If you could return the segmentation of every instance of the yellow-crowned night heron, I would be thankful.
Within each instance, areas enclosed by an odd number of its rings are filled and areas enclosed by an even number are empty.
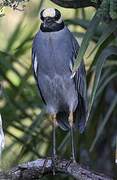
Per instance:
[[[65,25],[61,17],[61,13],[56,9],[48,8],[41,11],[40,16],[42,21],[39,32],[36,35],[33,42],[32,55],[33,68],[35,77],[39,90],[47,111],[51,116],[53,123],[53,159],[55,160],[56,155],[55,138],[55,127],[57,122],[63,130],[70,130],[71,134],[72,146],[72,160],[75,161],[74,143],[73,136],[73,129],[79,128],[81,134],[84,130],[86,117],[87,106],[86,108],[87,101],[86,103],[86,76],[83,61],[80,65],[75,75],[72,72],[74,61],[77,56],[78,51],[79,47],[77,41],[72,34]]]

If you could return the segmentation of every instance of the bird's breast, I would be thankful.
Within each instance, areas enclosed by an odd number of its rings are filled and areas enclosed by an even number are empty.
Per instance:
[[[69,71],[70,62],[72,58],[72,46],[70,37],[67,38],[63,36],[58,33],[56,33],[56,37],[54,33],[48,33],[48,36],[47,34],[43,34],[43,36],[40,35],[40,43],[38,47],[38,61],[40,70],[48,72],[47,71],[47,70],[55,73],[55,72],[59,74],[64,73],[68,73]]]
[[[46,100],[48,107],[49,108],[54,107],[56,111],[62,110],[62,109],[66,111],[70,109],[74,110],[77,104],[77,94],[76,92],[74,83],[72,79],[69,78],[71,77],[64,75],[64,76],[56,74],[55,73],[53,77],[51,77],[46,74],[40,75],[39,78],[39,82],[41,90],[42,93]],[[49,110],[48,110],[49,112],[51,111]]]

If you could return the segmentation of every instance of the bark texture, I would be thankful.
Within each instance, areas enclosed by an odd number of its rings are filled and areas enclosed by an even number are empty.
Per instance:
[[[7,172],[0,172],[0,179],[5,180],[34,180],[41,179],[41,177],[48,174],[52,175],[53,170],[52,165],[52,161],[49,157],[48,159],[40,159],[22,164],[15,167]],[[63,173],[68,175],[68,176],[70,175],[76,179],[83,180],[112,180],[112,178],[111,177],[107,177],[106,175],[95,172],[91,170],[85,168],[80,165],[81,164],[75,163],[70,162],[72,161],[66,160],[56,160],[55,168],[56,174],[57,176],[57,173]]]

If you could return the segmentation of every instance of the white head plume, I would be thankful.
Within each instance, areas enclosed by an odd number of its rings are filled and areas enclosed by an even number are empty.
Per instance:
[[[55,17],[56,14],[55,9],[51,8],[48,8],[44,10],[43,13],[43,17],[49,17],[47,16],[51,17]]]

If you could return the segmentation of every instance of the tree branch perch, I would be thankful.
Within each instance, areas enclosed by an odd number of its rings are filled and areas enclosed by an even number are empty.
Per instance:
[[[91,6],[96,7],[100,4],[100,0],[98,5],[98,2],[97,4],[93,2],[90,0],[49,0],[60,6],[67,8],[80,8],[87,7]]]
[[[5,180],[35,180],[39,179],[40,176],[43,176],[47,174],[52,174],[52,161],[49,157],[48,159],[40,159],[22,164],[15,167],[7,172],[0,172],[0,179]],[[70,162],[72,161],[66,160],[56,160],[56,175],[59,171],[59,173],[63,173],[68,175],[68,176],[70,175],[76,179],[83,180],[112,180],[112,178],[106,176],[106,175],[95,172],[91,170],[85,168],[80,165],[81,164],[75,163]]]

